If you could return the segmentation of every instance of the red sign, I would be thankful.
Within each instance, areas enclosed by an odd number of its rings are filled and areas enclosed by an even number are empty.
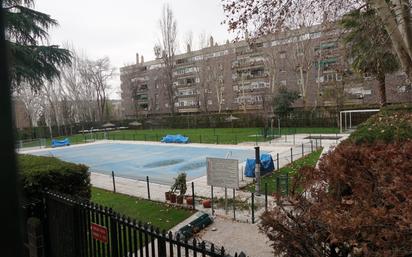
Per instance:
[[[107,228],[98,224],[92,223],[91,226],[91,231],[93,239],[100,241],[103,243],[108,243],[108,232]]]

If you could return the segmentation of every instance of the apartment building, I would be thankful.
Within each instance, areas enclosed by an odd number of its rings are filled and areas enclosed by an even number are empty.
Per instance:
[[[295,107],[346,107],[375,105],[379,103],[377,81],[368,74],[359,75],[350,70],[350,61],[347,57],[347,51],[339,40],[343,32],[334,26],[318,25],[303,29],[287,31],[260,38],[251,42],[243,41],[218,45],[211,37],[208,47],[193,52],[188,45],[186,53],[175,55],[174,60],[172,88],[173,94],[171,101],[168,94],[162,57],[146,62],[136,54],[136,64],[121,68],[121,77],[122,101],[126,119],[142,115],[150,115],[171,113],[199,113],[235,111],[252,112],[270,110],[274,97],[282,86],[299,93],[300,99],[295,102]],[[388,75],[387,88],[387,102],[412,102],[412,94],[408,89],[410,83],[402,72]]]

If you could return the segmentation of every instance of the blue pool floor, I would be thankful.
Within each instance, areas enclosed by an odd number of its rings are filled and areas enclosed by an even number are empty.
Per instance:
[[[87,145],[47,150],[36,152],[36,155],[50,156],[51,155],[59,158],[65,161],[84,164],[90,167],[90,171],[108,174],[114,171],[117,176],[142,180],[149,176],[150,181],[165,184],[171,184],[179,172],[187,172],[187,181],[206,175],[206,157],[225,158],[230,151],[231,153],[230,159],[236,159],[242,162],[249,158],[254,158],[254,150],[238,149],[203,147],[180,146],[168,145],[129,144],[121,143],[100,143]]]

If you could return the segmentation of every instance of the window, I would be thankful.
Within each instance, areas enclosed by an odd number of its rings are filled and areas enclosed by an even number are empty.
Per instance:
[[[287,82],[286,80],[282,80],[281,82],[280,80],[280,84],[283,86],[286,86]]]
[[[169,104],[167,103],[165,103],[165,107],[168,108],[169,106]]]
[[[237,86],[233,86],[233,91],[238,91],[239,89],[239,87]]]
[[[335,76],[334,75],[336,74],[330,73],[329,73],[325,75],[325,82],[333,81]]]
[[[213,104],[212,100],[209,100],[207,101],[208,105],[212,105]]]
[[[284,52],[281,52],[280,51],[279,56],[281,59],[285,59],[286,57],[286,52],[282,51]]]
[[[336,81],[342,81],[342,75],[337,73],[336,74]]]

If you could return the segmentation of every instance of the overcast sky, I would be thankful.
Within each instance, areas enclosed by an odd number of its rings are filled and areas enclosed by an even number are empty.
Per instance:
[[[159,20],[163,4],[169,3],[175,15],[177,21],[178,37],[180,44],[180,49],[185,49],[183,41],[188,32],[192,30],[195,48],[197,48],[199,35],[205,33],[212,36],[220,44],[231,38],[226,26],[220,24],[224,19],[224,15],[220,0],[121,0],[117,1],[97,0],[36,0],[35,9],[49,14],[59,22],[59,26],[50,30],[50,43],[57,44],[69,43],[92,58],[100,58],[106,56],[110,58],[112,65],[118,68],[127,64],[135,63],[135,53],[143,54],[146,61],[154,58],[153,47],[160,37],[159,26]],[[118,76],[112,83],[115,87],[119,87],[120,81]]]

